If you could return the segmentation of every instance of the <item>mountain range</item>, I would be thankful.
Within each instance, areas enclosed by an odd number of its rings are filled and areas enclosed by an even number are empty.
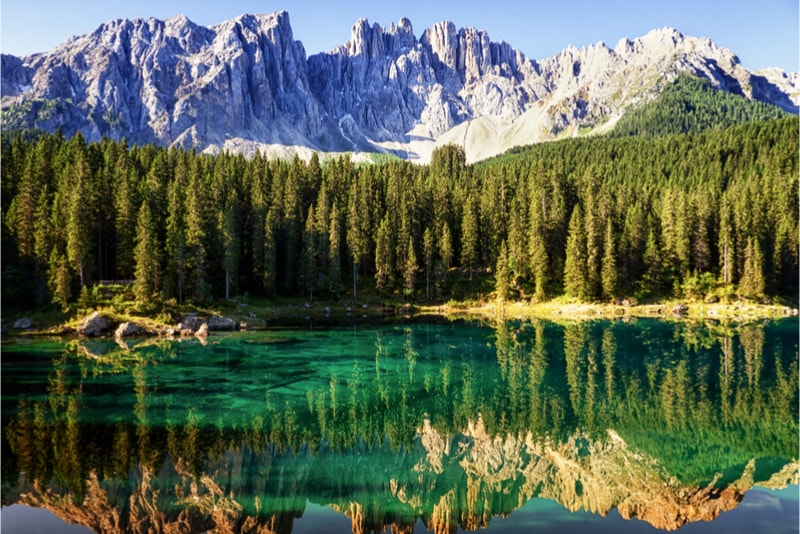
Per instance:
[[[464,146],[468,161],[480,160],[520,145],[609,130],[626,112],[652,100],[683,72],[709,81],[713,87],[797,114],[800,95],[798,74],[772,69],[752,72],[742,66],[736,54],[706,38],[688,37],[671,28],[656,29],[634,40],[623,38],[612,48],[600,43],[579,49],[570,46],[552,57],[533,61],[507,43],[492,41],[486,31],[456,28],[452,22],[439,22],[416,36],[406,17],[387,28],[360,18],[352,28],[350,41],[329,52],[307,56],[302,43],[294,38],[287,11],[264,15],[244,15],[209,28],[197,25],[184,16],[110,21],[88,35],[73,37],[48,52],[21,57],[2,54],[2,129],[7,130],[35,128],[98,140],[104,136],[139,144],[151,143],[215,153],[225,150],[250,155],[260,150],[270,156],[309,155],[314,151],[371,153],[382,152],[425,163],[436,146],[453,143]]]

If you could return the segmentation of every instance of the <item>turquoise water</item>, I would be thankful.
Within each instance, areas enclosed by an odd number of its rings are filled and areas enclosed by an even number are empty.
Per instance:
[[[365,325],[324,330],[300,329],[213,335],[204,346],[198,341],[132,340],[125,349],[112,341],[55,341],[15,339],[2,344],[2,526],[37,523],[29,518],[47,508],[61,520],[100,531],[174,530],[181,532],[270,530],[274,532],[487,531],[627,531],[680,530],[798,532],[798,322],[790,320],[747,325],[693,324],[640,320],[632,322],[509,322],[495,328],[466,322]]]

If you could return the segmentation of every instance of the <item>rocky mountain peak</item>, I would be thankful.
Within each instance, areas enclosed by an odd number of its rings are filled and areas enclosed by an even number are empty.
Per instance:
[[[284,156],[287,152],[336,151],[385,151],[423,162],[437,144],[454,143],[465,146],[469,162],[490,156],[518,144],[528,144],[588,130],[610,128],[627,109],[653,98],[663,85],[683,72],[709,79],[715,86],[749,98],[770,102],[796,113],[800,102],[797,74],[771,70],[758,73],[747,72],[734,53],[705,38],[686,37],[673,28],[661,28],[635,39],[622,38],[612,50],[602,42],[579,49],[571,45],[551,58],[532,61],[506,42],[493,42],[485,31],[473,28],[459,29],[451,22],[438,22],[416,37],[410,20],[403,18],[386,28],[361,18],[352,26],[350,41],[329,52],[307,57],[301,42],[295,41],[287,11],[261,15],[246,14],[211,27],[199,26],[180,14],[163,21],[154,18],[109,21],[90,34],[69,39],[51,51],[22,58],[2,56],[3,128],[62,129],[67,136],[79,131],[90,141],[105,136],[137,143],[156,143],[212,151],[227,149],[250,154],[259,149]]]

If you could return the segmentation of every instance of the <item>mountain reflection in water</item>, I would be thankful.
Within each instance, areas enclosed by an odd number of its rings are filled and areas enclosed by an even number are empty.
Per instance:
[[[599,321],[557,324],[543,321],[505,323],[494,328],[468,323],[374,326],[318,331],[265,332],[215,336],[207,344],[148,340],[127,350],[105,341],[54,342],[21,340],[3,345],[2,374],[3,443],[2,470],[3,505],[25,504],[50,510],[69,523],[85,525],[98,532],[290,532],[312,502],[347,516],[353,532],[412,532],[419,522],[434,533],[493,528],[492,519],[514,513],[534,498],[551,499],[565,510],[637,518],[659,529],[672,530],[696,521],[711,521],[737,506],[752,487],[780,488],[798,484],[798,345],[796,320],[734,326],[639,320],[633,323]]]

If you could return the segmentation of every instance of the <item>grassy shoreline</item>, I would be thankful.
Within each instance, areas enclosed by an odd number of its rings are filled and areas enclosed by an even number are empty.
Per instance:
[[[509,320],[543,319],[557,321],[648,318],[677,321],[720,321],[742,323],[798,316],[797,308],[779,304],[762,304],[744,301],[713,303],[699,301],[675,300],[633,305],[623,305],[608,303],[582,303],[563,298],[540,303],[518,301],[472,300],[434,304],[391,304],[371,294],[361,299],[318,300],[310,303],[295,299],[273,300],[246,298],[218,302],[209,307],[184,306],[156,311],[154,307],[147,311],[118,304],[101,303],[96,306],[65,312],[50,310],[27,314],[4,315],[3,336],[19,335],[74,337],[81,321],[95,310],[115,325],[105,335],[113,338],[116,325],[126,322],[133,322],[147,335],[165,336],[183,317],[193,314],[203,317],[218,316],[231,318],[247,330],[257,330],[313,326],[334,326],[361,323],[401,321],[426,317],[439,317],[445,320],[461,319],[494,322]],[[12,328],[16,318],[29,317],[35,327],[26,330]]]
[[[639,318],[645,317],[666,320],[722,320],[738,322],[746,322],[767,319],[777,319],[798,315],[798,309],[778,304],[761,304],[746,302],[724,303],[709,303],[698,301],[674,300],[627,306],[609,303],[592,303],[570,302],[559,299],[540,303],[512,302],[488,302],[470,306],[436,306],[423,308],[432,312],[485,318],[497,320],[520,319],[577,320]]]

